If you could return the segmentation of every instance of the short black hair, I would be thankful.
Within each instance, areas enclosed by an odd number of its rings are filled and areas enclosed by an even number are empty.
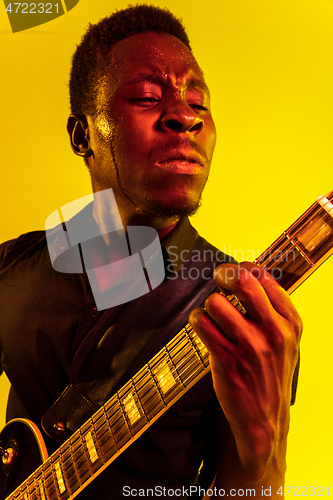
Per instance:
[[[150,5],[140,4],[117,11],[94,25],[90,24],[80,43],[77,47],[73,57],[69,83],[71,112],[82,114],[95,114],[94,83],[107,64],[110,51],[114,44],[126,38],[139,34],[150,32],[169,34],[179,39],[191,50],[189,39],[182,22],[178,19],[167,9]]]

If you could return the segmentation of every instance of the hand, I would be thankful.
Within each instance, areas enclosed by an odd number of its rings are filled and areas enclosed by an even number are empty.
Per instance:
[[[281,467],[285,467],[286,438],[289,426],[289,410],[292,378],[297,359],[298,348],[302,327],[302,323],[288,295],[265,270],[250,263],[242,263],[238,266],[223,264],[216,269],[215,280],[219,288],[237,296],[247,311],[245,315],[241,314],[225,297],[218,293],[213,294],[205,301],[205,310],[200,308],[193,310],[188,321],[209,350],[214,387],[218,398],[231,428],[242,467],[259,476],[264,474],[270,461],[278,460]]]

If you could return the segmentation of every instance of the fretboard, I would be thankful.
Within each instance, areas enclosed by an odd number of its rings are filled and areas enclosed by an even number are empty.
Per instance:
[[[81,427],[17,489],[6,500],[64,500],[76,497],[88,484],[114,460],[210,370],[208,351],[190,326],[186,325],[170,342]],[[326,196],[319,199],[260,256],[254,261],[260,266],[267,268],[282,286],[290,293],[298,286],[333,253],[333,191]],[[241,312],[245,312],[235,296],[227,297]]]

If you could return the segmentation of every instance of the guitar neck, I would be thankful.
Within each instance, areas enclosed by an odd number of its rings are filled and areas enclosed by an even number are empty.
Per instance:
[[[255,263],[269,270],[270,272],[283,288],[290,294],[314,272],[333,252],[333,190],[325,197],[319,197],[315,203],[293,224],[262,254],[255,261]]]
[[[81,427],[17,489],[6,500],[27,500],[31,498],[63,500],[76,497],[86,486],[161,416],[210,370],[208,350],[189,325],[186,325],[170,342]],[[333,190],[325,197],[320,198],[262,254],[255,261],[258,265],[266,268],[289,294],[298,286],[333,253]],[[235,296],[227,297],[240,311],[245,312]]]

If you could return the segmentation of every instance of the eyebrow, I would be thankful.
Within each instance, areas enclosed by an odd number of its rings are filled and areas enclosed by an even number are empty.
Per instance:
[[[159,73],[141,73],[126,81],[125,84],[128,85],[144,82],[146,81],[149,82],[161,85],[161,86],[165,86],[167,83],[166,79],[164,75]],[[187,82],[187,88],[200,88],[210,96],[209,90],[205,82],[199,78],[191,77]]]

